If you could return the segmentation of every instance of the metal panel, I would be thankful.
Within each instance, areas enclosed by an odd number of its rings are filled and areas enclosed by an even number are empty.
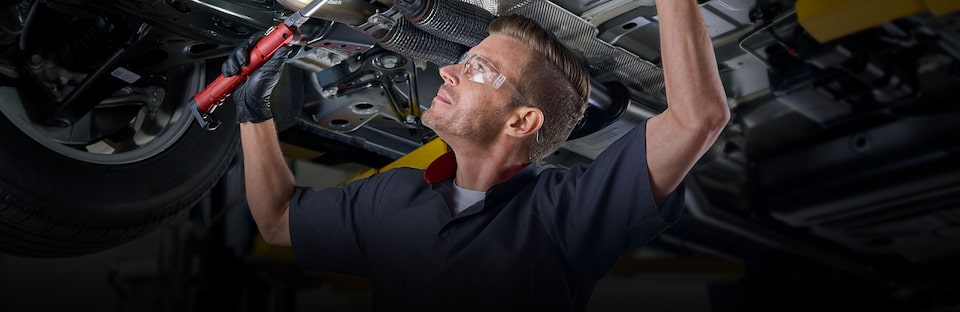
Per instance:
[[[553,32],[563,42],[574,50],[581,52],[586,56],[590,66],[590,72],[591,78],[599,82],[617,81],[622,82],[633,90],[638,91],[638,99],[641,104],[648,105],[651,110],[658,112],[663,110],[666,105],[665,93],[662,70],[654,64],[622,49],[613,46],[597,38],[598,31],[593,25],[552,3],[544,1],[533,1],[507,12],[521,14],[537,20],[547,29]]]

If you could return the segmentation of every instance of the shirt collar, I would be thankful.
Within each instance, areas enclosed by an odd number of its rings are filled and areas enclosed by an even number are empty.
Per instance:
[[[424,172],[424,180],[429,184],[435,184],[449,179],[453,177],[456,171],[457,166],[455,154],[451,151],[448,151],[430,163]]]
[[[457,167],[456,157],[453,151],[448,151],[430,163],[424,172],[424,179],[426,183],[433,184],[448,180],[454,177]],[[531,175],[535,172],[535,166],[531,163],[517,168],[512,175],[501,181],[498,184],[511,180],[515,177]]]

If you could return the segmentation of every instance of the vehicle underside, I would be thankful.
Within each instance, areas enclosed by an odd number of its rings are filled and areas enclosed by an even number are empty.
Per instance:
[[[717,142],[686,177],[686,213],[682,220],[635,255],[625,256],[612,274],[635,275],[657,259],[713,259],[694,269],[662,269],[664,274],[704,273],[738,280],[711,288],[715,296],[759,295],[749,302],[714,300],[714,310],[759,310],[788,301],[799,310],[943,311],[960,308],[960,142],[960,103],[953,94],[960,85],[960,4],[948,1],[700,0],[700,6],[713,43],[732,118]],[[204,201],[237,162],[238,138],[230,100],[213,113],[225,122],[221,128],[210,132],[198,127],[185,103],[219,73],[222,60],[240,42],[271,27],[310,1],[127,0],[107,1],[0,1],[0,128],[4,135],[0,156],[0,252],[35,257],[73,256],[104,250],[137,238]],[[635,125],[667,108],[660,57],[657,11],[652,1],[600,0],[462,0],[346,0],[332,1],[304,26],[304,36],[273,98],[274,115],[283,145],[310,152],[287,155],[322,166],[352,163],[380,169],[437,138],[418,122],[442,82],[436,73],[486,36],[486,24],[496,15],[521,14],[535,19],[583,57],[592,79],[588,114],[561,149],[539,166],[568,166],[588,162]],[[831,309],[798,299],[803,296],[822,298]]]

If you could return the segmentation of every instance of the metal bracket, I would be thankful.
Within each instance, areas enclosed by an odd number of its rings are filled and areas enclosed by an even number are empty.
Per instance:
[[[374,14],[368,17],[367,21],[355,27],[375,39],[384,38],[398,23],[399,19],[403,18],[403,15],[398,9],[391,8],[382,12],[378,11]]]
[[[362,60],[357,69],[337,81],[324,86],[320,92],[324,99],[323,108],[313,114],[313,120],[322,127],[339,132],[349,132],[355,130],[379,116],[393,120],[407,128],[414,130],[421,129],[420,118],[421,111],[417,89],[416,65],[412,60],[390,51],[384,50],[367,56]]]

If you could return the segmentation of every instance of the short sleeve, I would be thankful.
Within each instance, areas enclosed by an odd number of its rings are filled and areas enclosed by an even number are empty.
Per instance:
[[[590,164],[581,165],[568,169],[553,169],[542,173],[537,185],[536,210],[547,232],[575,268],[589,277],[599,279],[610,270],[620,256],[642,246],[678,220],[683,204],[684,185],[680,185],[658,206],[653,198],[646,158],[645,121],[609,147]]]
[[[367,233],[374,221],[377,193],[377,185],[383,175],[375,176],[348,184],[341,188],[318,190],[305,187],[297,187],[291,199],[289,210],[289,225],[291,236],[291,242],[297,262],[301,267],[319,270],[349,274],[366,275],[365,239],[362,233]]]

